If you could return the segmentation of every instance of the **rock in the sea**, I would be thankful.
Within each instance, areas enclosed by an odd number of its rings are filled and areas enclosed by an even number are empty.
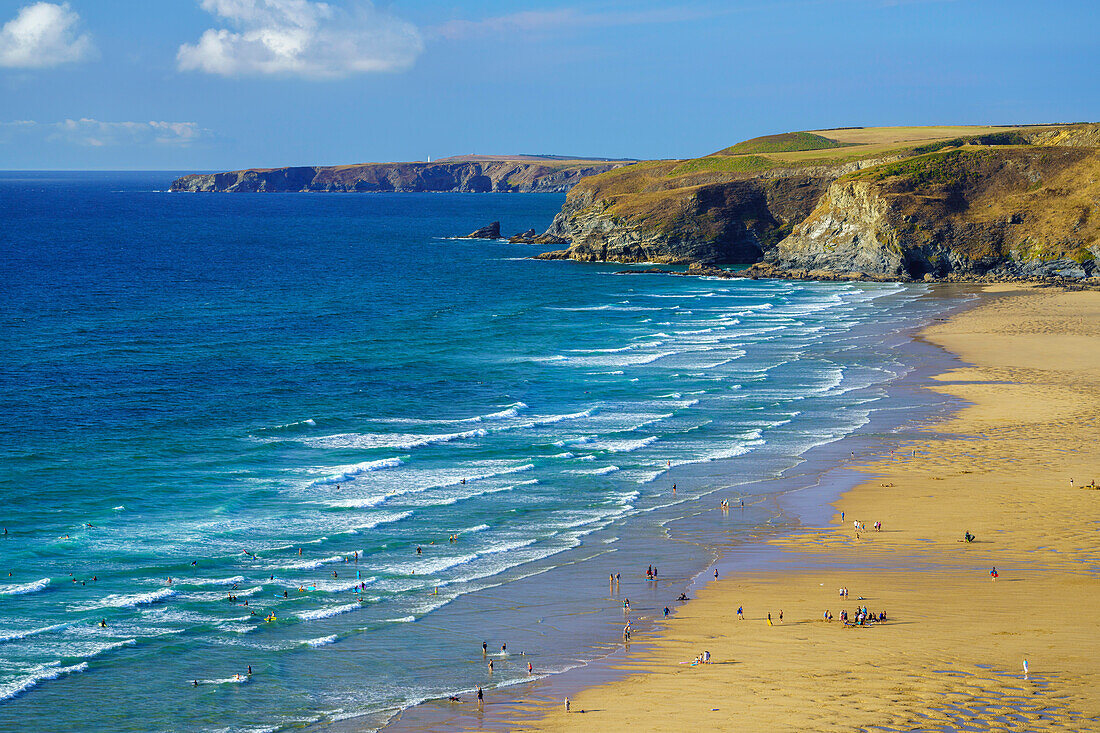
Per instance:
[[[494,221],[488,225],[478,229],[465,236],[464,238],[477,239],[497,239],[501,238],[500,221]]]

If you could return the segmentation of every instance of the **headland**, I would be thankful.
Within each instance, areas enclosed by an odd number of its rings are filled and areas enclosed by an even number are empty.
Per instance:
[[[220,192],[224,193],[293,192],[449,192],[482,193],[487,192],[548,193],[569,191],[581,178],[615,169],[636,161],[544,155],[521,155],[509,156],[465,155],[424,162],[368,163],[332,166],[300,166],[246,169],[221,173],[189,174],[171,183],[172,192]]]
[[[568,248],[538,255],[545,259],[691,265],[705,269],[725,265],[752,265],[747,276],[866,280],[1096,280],[1100,248],[1100,124],[964,127],[851,128],[777,134],[752,139],[695,159],[645,162],[584,179],[570,191],[567,202],[546,233],[571,242]]]

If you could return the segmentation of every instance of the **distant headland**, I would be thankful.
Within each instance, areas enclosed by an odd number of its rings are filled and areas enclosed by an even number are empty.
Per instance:
[[[594,175],[636,162],[628,159],[585,158],[551,155],[516,155],[512,156],[466,155],[444,158],[429,162],[368,163],[336,166],[303,166],[272,168],[257,168],[219,173],[186,175],[173,182],[170,190],[174,192],[517,192],[568,192],[582,177]]]

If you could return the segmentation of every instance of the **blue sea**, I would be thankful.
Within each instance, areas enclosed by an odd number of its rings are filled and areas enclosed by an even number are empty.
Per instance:
[[[632,596],[635,617],[648,619],[713,562],[723,544],[788,526],[769,500],[769,480],[800,464],[810,449],[840,441],[904,406],[890,391],[918,366],[908,348],[911,331],[949,307],[924,285],[721,280],[617,273],[623,266],[534,260],[531,246],[452,238],[498,218],[507,232],[546,228],[564,195],[167,194],[173,173],[0,173],[0,343],[0,527],[0,730],[268,731],[348,719],[370,729],[411,704],[484,686],[490,691],[575,667],[614,647],[623,626],[622,598]],[[646,583],[644,570],[657,563],[662,583]],[[483,641],[496,664],[490,676],[482,654]],[[719,516],[722,498],[738,509]]]

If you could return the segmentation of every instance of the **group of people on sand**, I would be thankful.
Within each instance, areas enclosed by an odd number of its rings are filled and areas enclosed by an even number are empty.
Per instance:
[[[695,657],[689,664],[694,667],[699,665],[711,663],[711,655],[709,651],[704,650],[704,651]]]
[[[842,610],[840,614],[840,619],[845,626],[868,626],[874,623],[879,623],[886,622],[887,616],[885,611],[881,611],[877,614],[868,611],[867,606],[857,607],[855,614],[851,618],[846,610]]]

